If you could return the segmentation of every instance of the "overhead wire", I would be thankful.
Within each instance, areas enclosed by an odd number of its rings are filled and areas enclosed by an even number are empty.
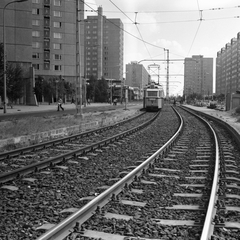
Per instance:
[[[199,12],[199,10],[190,9],[188,10],[169,10],[153,11],[138,11],[139,14],[144,13],[177,13],[194,12]],[[227,10],[236,8],[240,8],[240,4],[239,6],[227,7],[217,7],[205,9],[202,9],[202,11],[212,11]],[[104,12],[113,13],[117,13],[117,11],[106,11]],[[131,13],[135,13],[131,11],[126,11],[124,12],[128,14]],[[82,10],[85,11],[92,11],[90,10]],[[91,4],[93,3],[88,3]],[[95,3],[94,5],[96,5]]]
[[[124,29],[117,25],[113,22],[107,18],[106,17],[106,21],[110,22],[112,24],[126,33],[138,40],[142,41],[147,44],[157,48],[165,50],[165,48],[163,47],[158,46],[154,44],[153,44],[141,39],[134,35]],[[93,12],[96,12],[97,14],[97,10],[95,10],[90,6],[86,3],[85,4],[84,0],[79,0],[82,2],[87,6],[93,10]]]
[[[137,12],[135,12],[135,19],[134,21],[128,17],[128,15],[124,12],[111,0],[109,0],[119,11],[129,19],[130,19],[130,20],[136,27],[141,39],[142,39],[142,43],[143,42],[146,49],[150,58],[152,59],[151,55],[146,45],[145,41],[144,41],[141,33],[137,25],[138,24],[136,20],[137,20]]]
[[[196,20],[183,20],[169,21],[153,22],[139,22],[139,24],[144,25],[150,24],[148,25],[155,24],[153,25],[159,24],[163,24],[176,23],[180,23],[195,22],[199,21],[199,19],[194,19]],[[227,17],[213,18],[204,18],[204,21],[208,21],[221,20],[227,19],[240,18],[240,16],[235,16],[231,17]],[[123,23],[126,24],[133,24],[131,23]]]
[[[154,25],[155,24],[170,23],[174,23],[191,22],[200,21],[195,34],[189,50],[187,56],[190,52],[193,46],[199,31],[201,24],[203,20],[206,21],[220,20],[225,19],[240,18],[240,16],[228,17],[213,18],[207,19],[203,19],[203,11],[214,11],[225,10],[229,9],[240,8],[240,6],[215,8],[205,9],[200,10],[199,4],[198,0],[197,0],[198,10],[190,10],[170,11],[148,11],[138,12],[139,14],[144,13],[170,13],[177,12],[175,13],[184,12],[199,12],[199,19],[197,20],[174,21],[168,22],[154,22]],[[156,45],[148,42],[143,39],[139,29],[136,24],[153,24],[153,23],[137,23],[135,17],[135,22],[131,19],[128,17],[126,13],[134,13],[132,12],[124,12],[122,11],[116,6],[131,22],[131,24],[135,24],[139,33],[141,38],[138,37],[127,31],[115,24],[110,20],[106,18],[106,20],[122,30],[129,35],[140,41],[142,41],[145,45],[147,44],[154,47],[161,49],[166,50],[166,48],[159,46]],[[95,10],[82,0],[81,0],[84,4],[90,8],[92,10],[83,10],[85,11],[98,12]],[[110,12],[114,13],[116,11],[104,11],[106,12]],[[177,56],[184,57],[177,54],[171,53]],[[111,0],[109,1],[111,2],[115,5]],[[125,23],[128,24],[130,23]]]

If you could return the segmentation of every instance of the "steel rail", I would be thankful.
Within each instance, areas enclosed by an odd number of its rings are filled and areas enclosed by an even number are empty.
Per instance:
[[[210,239],[212,234],[213,234],[214,226],[213,220],[215,216],[216,210],[215,206],[217,201],[217,192],[219,185],[220,162],[219,157],[220,156],[219,151],[219,144],[217,135],[215,131],[208,121],[197,114],[196,111],[191,111],[189,108],[181,107],[185,110],[196,116],[206,123],[213,134],[215,146],[215,160],[214,175],[212,185],[211,193],[208,205],[207,213],[206,214],[202,232],[200,240],[208,240]]]
[[[215,206],[217,199],[217,192],[219,185],[219,174],[220,170],[219,153],[219,147],[218,138],[215,131],[214,130],[211,125],[207,122],[206,122],[211,130],[214,137],[215,147],[215,160],[214,177],[213,179],[211,193],[209,202],[208,207],[207,213],[205,219],[201,237],[200,240],[206,240],[210,239],[214,229],[213,223],[213,219],[216,212]]]
[[[179,128],[171,138],[158,150],[151,156],[142,163],[140,165],[130,172],[120,180],[103,192],[88,203],[79,210],[71,215],[67,218],[48,231],[36,240],[61,240],[69,234],[69,229],[72,229],[77,223],[80,225],[90,218],[96,210],[100,208],[106,204],[118,194],[122,191],[123,188],[127,186],[131,183],[140,175],[147,170],[151,163],[156,159],[163,154],[169,149],[170,149],[180,134],[183,128],[183,120],[179,113],[174,109],[176,113],[180,120]]]
[[[0,160],[21,155],[22,154],[35,151],[36,150],[45,149],[43,148],[49,147],[68,142],[72,141],[81,137],[88,136],[94,133],[98,133],[115,127],[117,125],[121,125],[129,121],[133,120],[138,117],[139,117],[146,113],[144,112],[142,113],[137,115],[131,118],[115,123],[109,126],[102,127],[88,131],[79,133],[69,136],[58,139],[53,139],[55,140],[48,141],[30,146],[17,149],[14,150],[1,153],[0,154]]]
[[[102,147],[117,140],[129,135],[143,128],[148,125],[157,118],[157,117],[160,113],[159,111],[153,118],[142,124],[129,130],[127,130],[121,133],[115,135],[111,137],[98,142],[78,149],[58,156],[53,158],[46,159],[46,160],[31,164],[22,168],[17,169],[13,171],[1,174],[0,175],[0,183],[3,183],[33,172],[36,172],[40,170],[48,167],[52,167],[61,162],[71,158],[79,155],[84,154],[100,147]]]

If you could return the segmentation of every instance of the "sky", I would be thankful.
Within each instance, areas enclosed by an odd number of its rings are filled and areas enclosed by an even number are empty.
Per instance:
[[[213,58],[214,62],[214,71],[213,78],[215,79],[215,61],[217,54],[232,38],[236,38],[238,32],[240,32],[240,0],[140,0],[85,0],[85,17],[96,14],[97,9],[100,5],[103,9],[103,15],[109,18],[120,18],[124,26],[124,66],[132,61],[140,62],[148,71],[154,81],[166,86],[167,52],[163,49],[169,49],[169,96],[183,95],[184,69],[184,58],[196,55]],[[151,67],[154,63],[156,67]],[[215,91],[215,80],[214,82],[213,81]]]

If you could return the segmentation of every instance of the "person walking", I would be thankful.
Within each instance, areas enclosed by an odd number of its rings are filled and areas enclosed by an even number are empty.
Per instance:
[[[61,108],[64,112],[64,107],[63,109],[62,104],[63,102],[61,98],[59,98],[58,103],[58,107],[57,111],[61,110],[59,109]]]

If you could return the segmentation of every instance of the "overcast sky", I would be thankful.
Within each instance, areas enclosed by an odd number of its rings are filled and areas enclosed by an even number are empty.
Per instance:
[[[218,51],[234,38],[236,38],[240,28],[240,0],[142,0],[85,0],[85,17],[89,15],[96,15],[97,13],[88,11],[97,10],[98,6],[102,6],[104,15],[108,18],[120,18],[124,25],[124,70],[126,64],[132,61],[140,61],[146,59],[152,59],[152,61],[142,61],[142,63],[148,71],[148,66],[154,63],[160,65],[160,83],[165,86],[166,82],[166,61],[157,61],[157,59],[163,60],[167,58],[166,52],[162,49],[169,49],[170,60],[175,59],[183,60],[186,57],[190,57],[193,55],[201,55],[214,58],[214,63]],[[169,64],[170,84],[170,95],[181,95],[183,90],[183,61],[174,61]],[[149,72],[154,80],[158,82],[158,72],[157,68],[151,68]]]

